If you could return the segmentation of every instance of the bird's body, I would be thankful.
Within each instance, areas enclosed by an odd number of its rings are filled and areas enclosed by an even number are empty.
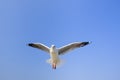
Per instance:
[[[28,44],[29,46],[40,49],[47,52],[48,54],[49,52],[50,58],[51,59],[47,60],[47,62],[51,64],[53,69],[56,69],[56,66],[60,64],[61,62],[60,57],[59,59],[59,55],[61,55],[67,52],[68,51],[72,50],[76,48],[85,46],[86,45],[90,43],[88,42],[74,42],[76,43],[72,43],[67,45],[60,48],[56,48],[53,44],[50,48],[40,43],[32,43]]]
[[[53,44],[50,49],[50,58],[48,63],[50,63],[52,65],[53,69],[56,69],[56,64],[57,66],[60,60],[58,55],[58,51]]]

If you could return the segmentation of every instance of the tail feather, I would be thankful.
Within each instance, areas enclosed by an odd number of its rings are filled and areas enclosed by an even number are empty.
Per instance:
[[[52,65],[52,61],[53,60],[50,59],[46,60],[46,62]]]
[[[62,65],[64,62],[64,60],[59,59],[58,61],[57,59],[57,64],[56,65],[57,67]],[[53,60],[49,59],[45,61],[50,64],[51,65],[52,65],[52,61]]]

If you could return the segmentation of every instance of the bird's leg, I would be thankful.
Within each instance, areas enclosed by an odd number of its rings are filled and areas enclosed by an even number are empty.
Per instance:
[[[53,70],[54,69],[56,69],[56,64],[54,62],[52,65]]]

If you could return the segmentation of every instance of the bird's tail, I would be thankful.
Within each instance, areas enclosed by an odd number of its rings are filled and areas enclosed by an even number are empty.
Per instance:
[[[58,59],[57,62],[56,66],[59,67],[64,63],[64,60]],[[53,64],[51,63],[53,63],[51,59],[49,59],[45,61],[51,65]]]

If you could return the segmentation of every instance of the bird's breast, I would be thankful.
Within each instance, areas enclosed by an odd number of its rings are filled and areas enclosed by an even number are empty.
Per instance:
[[[55,49],[50,49],[50,54],[51,58],[57,58],[58,56],[58,51]]]

